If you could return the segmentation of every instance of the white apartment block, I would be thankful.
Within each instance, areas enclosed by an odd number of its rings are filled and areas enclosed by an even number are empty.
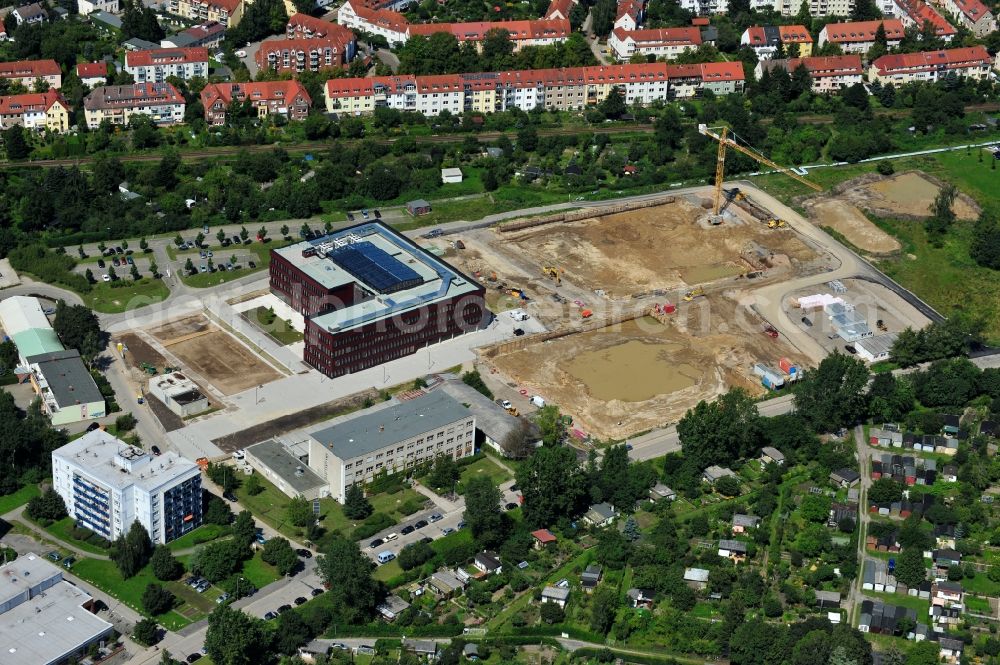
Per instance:
[[[88,15],[96,11],[103,11],[113,15],[119,13],[119,0],[77,0],[78,13],[82,16]]]
[[[673,60],[686,51],[697,49],[701,42],[701,33],[697,27],[681,28],[648,29],[629,31],[619,28],[614,29],[608,39],[608,45],[619,61],[627,61],[635,54]]]
[[[129,445],[98,428],[52,452],[53,481],[54,489],[63,498],[70,516],[79,524],[110,540],[128,532],[133,522],[137,521],[145,527],[154,543],[168,543],[202,524],[201,473],[198,465],[172,452],[157,456]]]
[[[196,77],[208,78],[208,50],[204,47],[188,47],[186,48],[166,48],[126,52],[125,69],[133,78],[136,83],[163,83],[171,75],[183,80],[189,80]]]
[[[838,45],[844,53],[866,54],[875,43],[875,37],[880,26],[884,31],[888,48],[897,48],[904,35],[904,28],[901,21],[897,19],[885,19],[872,21],[837,23],[827,24],[820,32],[818,38],[818,47],[822,47],[827,43],[833,43]]]
[[[329,485],[329,494],[342,503],[345,499],[346,490],[353,484],[370,482],[377,474],[401,472],[445,454],[456,459],[473,455],[475,451],[475,419],[469,409],[441,390],[396,404],[387,404],[313,433],[309,441],[308,467]]]
[[[824,16],[849,16],[854,6],[854,0],[806,0],[810,14],[815,17]],[[725,14],[728,10],[728,0],[679,0],[680,7],[701,16],[707,16],[715,14]],[[751,8],[755,11],[773,10],[787,17],[798,15],[802,4],[802,0],[751,0]],[[887,3],[891,4],[893,0],[876,0],[880,7]]]

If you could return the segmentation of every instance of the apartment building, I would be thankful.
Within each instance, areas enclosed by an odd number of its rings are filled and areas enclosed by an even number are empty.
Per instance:
[[[202,90],[201,97],[206,122],[210,125],[225,125],[227,109],[233,101],[250,102],[257,111],[259,117],[278,115],[294,120],[302,120],[306,118],[312,105],[312,101],[304,86],[296,80],[287,81],[232,83],[210,83]]]
[[[210,49],[218,47],[224,40],[226,27],[217,21],[208,21],[201,24],[169,36],[161,40],[160,46],[164,48],[205,47]]]
[[[401,13],[388,9],[380,9],[370,8],[358,0],[348,0],[338,9],[337,20],[339,24],[348,28],[360,30],[383,37],[393,46],[405,43],[407,39],[408,20]]]
[[[44,22],[48,17],[47,12],[41,3],[35,2],[15,8],[11,13],[17,25],[39,23]]]
[[[575,4],[574,0],[551,0],[550,4],[542,18],[549,20],[558,19],[564,19],[568,20],[571,12]]]
[[[28,129],[39,130],[44,129],[55,132],[64,132],[68,130],[70,106],[57,90],[50,90],[44,93],[32,93],[0,97],[0,129],[7,129],[17,124]]]
[[[997,22],[995,17],[986,5],[979,0],[939,0],[938,5],[956,21],[968,29],[977,37],[982,38],[997,29]]]
[[[915,26],[919,29],[923,29],[924,25],[928,23],[933,27],[936,36],[946,42],[950,42],[957,33],[956,28],[949,23],[937,10],[921,0],[884,0],[881,8],[886,17],[899,18],[905,28]]]
[[[691,12],[699,16],[708,16],[716,14],[722,14],[728,12],[728,0],[677,0],[681,8]]]
[[[869,80],[887,84],[899,85],[912,82],[934,82],[950,74],[980,80],[989,76],[992,60],[986,48],[982,46],[975,46],[926,52],[886,55],[874,60],[869,69]]]
[[[875,38],[880,25],[883,29],[889,49],[897,47],[904,35],[904,27],[900,19],[886,19],[882,20],[836,23],[827,24],[820,32],[818,38],[818,45],[821,49],[827,43],[837,44],[845,53],[865,54],[875,43]]]
[[[568,19],[540,20],[522,20],[490,22],[440,23],[418,24],[410,24],[407,29],[407,38],[418,35],[428,37],[439,32],[451,33],[460,42],[474,42],[481,52],[483,38],[492,30],[503,30],[507,32],[516,52],[527,46],[547,46],[563,41],[568,38],[572,31]]]
[[[854,6],[854,0],[807,0],[810,16],[849,16]],[[751,8],[755,11],[774,11],[786,17],[797,16],[802,4],[801,0],[751,0]],[[724,13],[728,12],[728,0],[678,0],[682,8],[701,16]],[[890,2],[893,0],[881,0],[881,2]]]
[[[43,60],[24,61],[14,62],[0,62],[0,78],[18,82],[31,92],[35,90],[35,82],[38,78],[47,83],[50,89],[61,89],[61,70],[59,66],[53,59]]]
[[[88,593],[63,578],[63,570],[36,554],[26,553],[0,567],[0,633],[3,637],[3,654],[0,658],[5,665],[37,665],[63,663],[75,663],[85,659],[91,648],[111,641],[115,626],[96,615],[97,603]]]
[[[843,88],[862,82],[863,71],[861,58],[857,55],[834,56],[784,59],[776,59],[768,61],[763,61],[758,64],[755,72],[758,78],[765,72],[778,68],[784,69],[791,74],[801,65],[805,66],[809,73],[812,81],[812,91],[821,94],[838,92]]]
[[[638,29],[642,22],[645,16],[645,0],[618,0],[616,11],[616,18],[612,29],[622,29],[628,31],[633,31]]]
[[[97,129],[105,119],[114,125],[127,125],[131,116],[136,114],[149,115],[157,125],[166,125],[184,122],[185,98],[169,83],[147,83],[139,84],[97,87],[84,98],[85,121],[90,129]]]
[[[429,76],[406,76],[330,79],[325,87],[327,111],[357,116],[373,113],[375,108],[382,106],[434,116],[446,109],[453,113],[468,111],[487,113],[515,108],[528,111],[538,107],[555,110],[575,110],[598,104],[606,98],[612,88],[619,88],[628,104],[648,104],[654,101],[693,97],[706,90],[722,95],[743,90],[744,74],[742,62],[671,65],[664,63],[646,63],[557,69],[475,73]]]
[[[183,80],[189,80],[196,77],[208,78],[208,50],[204,47],[185,47],[183,48],[165,48],[137,51],[127,51],[125,57],[125,69],[133,78],[137,84],[151,83],[163,83],[171,75]]]
[[[245,8],[244,0],[168,0],[167,8],[169,12],[190,20],[198,22],[215,21],[228,28],[236,26],[242,17]]]
[[[262,43],[257,51],[255,58],[259,70],[264,71],[269,69],[280,73],[289,72],[296,74],[306,71],[317,71],[340,67],[347,63],[346,54],[347,47],[341,42],[328,38],[313,38],[309,39],[285,39],[269,40]]]
[[[608,40],[608,45],[619,61],[627,61],[635,54],[673,60],[685,51],[697,49],[702,42],[700,30],[696,27],[649,29],[627,31],[621,28],[614,28]]]
[[[793,44],[798,46],[798,57],[805,58],[812,54],[813,39],[808,29],[800,25],[792,25],[790,26],[753,26],[745,30],[741,38],[741,44],[749,46],[753,49],[759,60],[766,60],[774,57],[783,45],[786,55]]]
[[[330,495],[340,502],[345,500],[346,491],[351,485],[370,482],[377,474],[401,472],[444,455],[458,459],[474,455],[475,419],[469,409],[442,391],[436,391],[404,402],[383,404],[375,410],[367,410],[361,415],[312,433],[309,442],[309,468],[329,484]]]
[[[168,543],[198,527],[202,522],[201,474],[198,465],[169,450],[158,457],[126,443],[98,428],[52,452],[53,488],[63,498],[70,516],[78,523],[110,540],[128,532],[133,522],[138,521],[148,532],[153,544]]]

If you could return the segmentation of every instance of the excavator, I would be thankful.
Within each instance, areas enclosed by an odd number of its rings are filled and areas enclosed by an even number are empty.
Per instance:
[[[767,224],[769,229],[783,228],[787,228],[787,224],[784,220],[778,219],[770,219]]]
[[[554,281],[556,282],[557,286],[561,286],[561,272],[557,267],[544,266],[543,269],[543,273]]]
[[[701,288],[697,288],[684,294],[683,299],[686,302],[692,302],[695,298],[704,296],[704,290]]]

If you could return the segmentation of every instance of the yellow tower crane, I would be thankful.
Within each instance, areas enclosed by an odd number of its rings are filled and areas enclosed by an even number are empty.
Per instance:
[[[719,144],[717,160],[713,214],[717,216],[720,212],[723,190],[725,159],[727,147],[733,148],[760,163],[770,167],[794,179],[819,192],[822,187],[804,178],[788,168],[781,166],[759,153],[749,148],[739,144],[733,139],[727,136],[728,128],[724,126],[719,128],[710,128],[705,124],[699,124],[699,132],[716,140]]]

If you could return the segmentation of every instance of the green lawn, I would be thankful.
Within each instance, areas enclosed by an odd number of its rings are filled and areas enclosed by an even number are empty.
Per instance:
[[[479,476],[485,476],[489,477],[493,485],[497,486],[511,479],[511,474],[488,457],[485,456],[480,459],[468,465],[461,468],[461,476],[458,485],[458,492],[463,494],[465,485],[473,478]]]
[[[119,313],[163,301],[169,296],[169,289],[161,279],[144,278],[136,282],[124,280],[114,283],[107,283],[101,282],[92,286],[92,290],[81,295],[86,304],[96,311],[104,313]]]
[[[403,571],[398,562],[398,560],[393,560],[377,567],[373,575],[375,579],[385,582],[402,574]]]
[[[304,339],[304,335],[295,329],[287,322],[276,315],[271,308],[261,306],[243,313],[244,318],[259,328],[281,345],[287,345],[295,343]]]
[[[275,567],[262,561],[258,551],[253,558],[245,562],[242,575],[258,589],[262,589],[269,584],[281,578]]]
[[[1000,596],[1000,584],[989,579],[986,573],[978,573],[972,578],[966,578],[962,580],[962,585],[966,591],[982,595],[993,596]]]
[[[969,611],[979,614],[990,615],[991,611],[989,600],[981,597],[966,595],[965,599],[965,603]]]
[[[40,494],[37,484],[30,484],[23,487],[11,494],[0,496],[0,515],[5,514],[25,504],[31,499]]]
[[[84,551],[107,556],[108,552],[106,548],[96,545],[90,542],[81,540],[74,538],[71,534],[75,524],[73,518],[67,517],[42,528],[59,540],[72,545]],[[40,526],[36,522],[36,526]]]
[[[171,550],[176,551],[187,549],[216,539],[220,537],[231,533],[231,528],[227,526],[222,526],[214,524],[205,524],[200,527],[169,543],[168,545]]]
[[[141,605],[141,597],[147,585],[158,582],[147,566],[134,577],[124,580],[113,562],[86,558],[76,562],[70,572],[92,584],[96,587],[118,599],[135,610],[144,614]],[[203,613],[199,612],[197,618],[192,618],[183,601],[179,606],[164,615],[156,617],[157,621],[169,630],[176,630],[200,618]],[[164,585],[178,595],[177,585],[184,586],[179,582],[171,582]]]

